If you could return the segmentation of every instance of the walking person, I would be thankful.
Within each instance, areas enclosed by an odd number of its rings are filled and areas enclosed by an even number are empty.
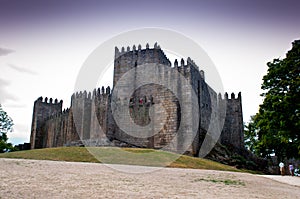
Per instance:
[[[281,175],[284,176],[284,163],[282,162],[279,163],[280,171]]]
[[[294,168],[293,164],[290,163],[289,166],[289,171],[291,176],[294,176]]]

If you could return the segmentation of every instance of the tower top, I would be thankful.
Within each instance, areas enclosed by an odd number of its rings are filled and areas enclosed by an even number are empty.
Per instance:
[[[145,49],[143,49],[141,44],[138,44],[138,46],[136,49],[136,45],[131,46],[133,47],[127,46],[126,48],[123,46],[122,46],[120,51],[116,45],[115,48],[115,56],[117,57],[129,52],[134,51],[150,50],[149,49],[149,45],[148,42],[145,46]],[[152,49],[161,49],[160,44],[159,46],[157,42],[156,41]]]

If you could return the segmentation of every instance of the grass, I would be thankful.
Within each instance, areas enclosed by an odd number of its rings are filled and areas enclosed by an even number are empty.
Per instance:
[[[99,162],[96,158],[91,155],[86,148],[82,147],[64,147],[62,148],[50,148],[40,149],[28,150],[5,153],[0,154],[0,158],[15,158],[26,159],[47,160],[61,161],[82,162]]]
[[[245,183],[239,180],[225,179],[213,179],[209,178],[209,179],[202,178],[200,179],[195,179],[194,182],[203,181],[215,183],[224,183],[226,185],[230,185],[245,186]]]
[[[205,169],[215,170],[230,171],[241,171],[241,170],[209,160],[201,158],[196,158],[184,155],[181,155],[169,152],[158,150],[149,149],[131,148],[103,147],[61,147],[57,148],[53,148],[37,149],[33,150],[12,152],[8,153],[0,154],[0,158],[17,158],[26,159],[47,160],[62,161],[85,162],[101,163],[118,164],[137,165],[150,166],[165,167],[182,168]]]

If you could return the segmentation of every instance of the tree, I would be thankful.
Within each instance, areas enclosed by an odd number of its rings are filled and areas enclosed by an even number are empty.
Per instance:
[[[255,116],[251,116],[250,122],[246,125],[245,124],[244,135],[244,139],[245,147],[249,150],[253,152],[254,154],[259,155],[257,147],[256,148],[258,141],[258,132],[256,126],[255,120]]]
[[[0,103],[0,153],[2,153],[8,150],[12,150],[13,148],[12,144],[7,142],[8,140],[7,133],[12,131],[13,121],[3,109],[2,108]]]
[[[249,136],[255,136],[256,141],[253,144],[253,151],[263,157],[267,157],[274,153],[280,161],[285,158],[300,158],[300,92],[299,93],[300,85],[300,39],[293,42],[292,49],[286,54],[286,58],[282,59],[275,59],[271,62],[267,62],[268,72],[263,78],[263,82],[261,87],[265,92],[261,94],[264,98],[263,103],[259,106],[259,111],[253,118],[248,125],[252,129],[245,129]]]

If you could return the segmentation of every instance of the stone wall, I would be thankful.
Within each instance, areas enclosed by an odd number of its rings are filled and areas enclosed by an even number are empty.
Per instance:
[[[226,94],[225,92],[225,96],[224,98],[226,105],[226,114],[225,121],[221,136],[221,143],[225,145],[232,145],[237,148],[244,148],[244,142],[243,121],[242,106],[241,97],[241,93],[239,93],[237,98],[236,98],[234,93],[231,94],[231,98],[229,100],[227,92]]]
[[[31,148],[39,148],[78,145],[82,144],[92,146],[118,145],[153,148],[159,149],[164,148],[171,151],[180,152],[184,150],[187,154],[198,156],[199,150],[206,135],[212,136],[223,128],[220,140],[222,144],[232,145],[243,149],[243,124],[241,100],[241,93],[236,99],[234,95],[229,100],[227,93],[223,100],[205,81],[205,75],[191,59],[176,61],[172,65],[159,46],[156,43],[152,50],[148,46],[144,49],[133,47],[132,50],[123,48],[120,52],[118,48],[115,49],[114,76],[114,88],[123,75],[131,69],[135,76],[124,84],[118,92],[129,93],[129,86],[134,86],[134,91],[128,99],[130,107],[124,107],[129,110],[131,119],[135,125],[144,126],[162,124],[162,129],[144,138],[129,135],[119,128],[112,114],[111,103],[118,103],[118,99],[112,99],[110,87],[96,89],[92,92],[77,92],[72,95],[70,109],[62,112],[62,102],[42,102],[41,98],[35,101],[34,107],[31,138]],[[136,85],[136,78],[139,74],[135,71],[137,66],[151,63],[156,66],[155,75],[176,88],[177,96],[169,89],[154,83],[141,86]],[[193,131],[194,108],[199,108],[199,128]],[[166,121],[162,121],[160,117],[150,117],[150,111],[156,116],[166,113]],[[180,76],[184,77],[191,86],[191,90],[184,85]],[[225,119],[224,126],[210,125],[218,122]],[[193,139],[191,146],[186,149],[185,145],[189,139]],[[192,91],[196,94],[196,104],[192,99]],[[226,113],[221,109],[226,107]],[[186,104],[190,105],[182,108]]]
[[[61,113],[62,109],[62,101],[58,102],[57,98],[53,103],[53,98],[50,98],[49,103],[47,97],[43,100],[42,96],[34,102],[33,115],[31,133],[30,141],[32,149],[37,148],[44,148],[43,142],[46,132],[42,130],[43,126],[48,118],[53,115]]]
[[[50,116],[45,122],[42,128],[42,130],[45,134],[44,135],[43,144],[43,148],[58,147],[70,145],[75,145],[71,143],[77,143],[80,139],[79,135],[76,130],[75,123],[74,123],[72,111],[68,109],[69,110],[64,110],[62,113]]]

